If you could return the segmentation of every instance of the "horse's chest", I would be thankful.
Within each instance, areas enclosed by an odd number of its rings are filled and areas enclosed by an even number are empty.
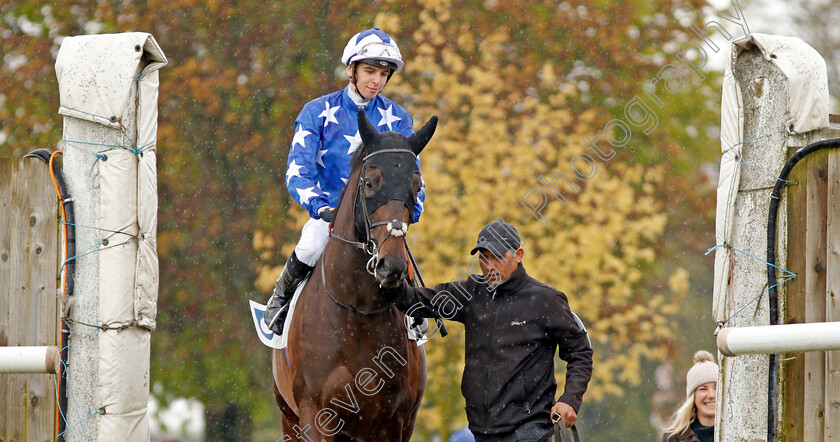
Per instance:
[[[370,364],[349,369],[345,366],[336,369],[328,380],[321,398],[321,406],[335,411],[348,425],[348,432],[365,431],[383,424],[397,415],[412,410],[405,404],[416,402],[411,399],[409,378],[401,369],[400,359],[390,354],[384,353],[371,358]]]

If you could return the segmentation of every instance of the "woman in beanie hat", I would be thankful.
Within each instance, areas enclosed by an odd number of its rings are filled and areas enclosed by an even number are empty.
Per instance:
[[[714,442],[714,432],[716,397],[716,385],[719,368],[710,353],[701,349],[694,354],[694,364],[687,374],[686,379],[686,400],[675,413],[673,423],[665,431],[663,442]]]

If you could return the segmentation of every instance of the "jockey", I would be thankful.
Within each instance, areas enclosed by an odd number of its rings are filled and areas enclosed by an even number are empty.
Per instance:
[[[364,109],[370,121],[380,132],[394,131],[408,137],[413,134],[413,118],[406,110],[380,94],[392,75],[404,67],[401,54],[394,39],[377,27],[359,32],[348,41],[341,59],[350,83],[343,89],[313,100],[305,105],[295,121],[295,133],[289,152],[285,179],[287,188],[293,199],[309,212],[310,218],[303,227],[300,239],[277,281],[272,295],[268,302],[264,320],[267,326],[278,335],[282,333],[289,303],[297,285],[309,275],[329,240],[329,222],[333,220],[342,189],[349,179],[351,157],[361,143],[357,121],[359,109]],[[417,222],[422,211],[426,192],[422,186],[415,205],[412,222]]]

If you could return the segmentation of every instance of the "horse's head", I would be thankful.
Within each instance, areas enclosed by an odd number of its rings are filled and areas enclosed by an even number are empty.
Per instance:
[[[406,277],[409,265],[403,237],[413,220],[415,203],[422,181],[417,163],[417,156],[429,141],[436,128],[437,117],[433,117],[416,133],[409,137],[393,132],[379,133],[366,117],[364,111],[359,111],[359,130],[362,141],[360,170],[354,217],[357,230],[376,246],[374,276],[382,286],[393,287]]]

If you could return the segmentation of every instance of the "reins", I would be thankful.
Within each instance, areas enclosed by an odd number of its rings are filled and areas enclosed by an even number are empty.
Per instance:
[[[550,442],[553,435],[555,442],[563,442],[568,437],[568,442],[580,442],[579,434],[575,425],[573,424],[569,429],[571,435],[566,435],[565,428],[566,428],[559,414],[555,413],[552,413],[551,418],[553,426],[552,430],[551,430],[539,438],[536,442]]]
[[[375,316],[382,313],[392,306],[390,303],[379,309],[371,311],[360,310],[351,304],[345,304],[338,300],[331,292],[327,286],[325,276],[325,261],[324,257],[325,253],[323,253],[321,257],[321,269],[322,283],[330,299],[338,306],[351,312],[367,317]]]
[[[414,270],[421,287],[426,287],[419,269],[407,243],[404,237],[404,242],[406,251]],[[439,318],[434,318],[439,331],[440,331],[441,337],[445,337],[448,335],[448,331],[443,321]],[[418,318],[414,318],[415,322],[412,326],[416,326],[417,324]]]
[[[548,432],[537,440],[536,442],[549,442],[552,440],[552,436],[554,437],[556,442],[562,442],[565,440],[577,442],[580,442],[580,440],[577,429],[574,425],[570,428],[571,436],[567,435],[568,439],[564,438],[565,431],[560,428],[565,427],[560,423],[553,423],[553,429]]]

